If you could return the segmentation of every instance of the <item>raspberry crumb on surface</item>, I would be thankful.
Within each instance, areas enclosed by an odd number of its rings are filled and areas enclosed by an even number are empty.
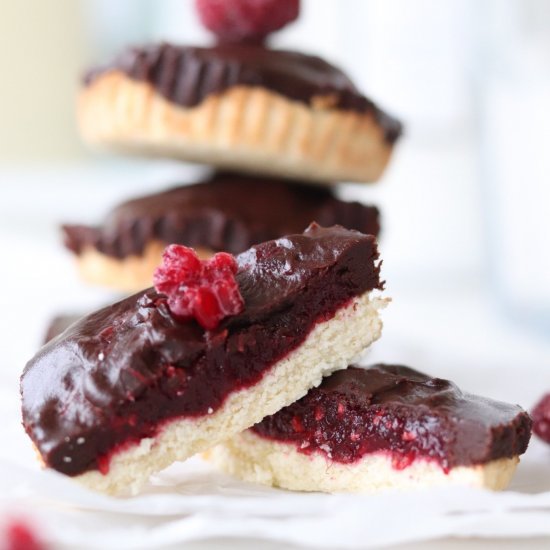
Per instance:
[[[196,7],[202,24],[211,31],[223,42],[239,42],[262,43],[269,34],[280,29],[297,18],[299,14],[300,5],[299,0],[196,0]]]
[[[12,520],[5,526],[5,546],[0,543],[0,547],[6,550],[46,550],[46,546],[39,539],[27,523],[21,520]]]
[[[218,253],[208,260],[201,260],[193,249],[180,245],[169,245],[164,252],[162,265],[155,271],[153,281],[157,291],[167,296],[169,309],[174,316],[182,320],[188,320],[193,318],[206,330],[214,330],[225,317],[239,314],[244,308],[244,302],[239,290],[235,275],[237,271],[237,264],[235,259],[232,255],[225,253]]]
[[[393,454],[392,459],[392,464],[393,468],[399,471],[403,470],[410,466],[416,458],[414,452],[410,452],[405,454],[397,453]]]

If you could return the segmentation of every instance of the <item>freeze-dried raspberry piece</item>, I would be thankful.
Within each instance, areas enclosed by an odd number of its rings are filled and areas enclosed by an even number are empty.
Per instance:
[[[533,410],[531,415],[533,420],[533,432],[541,439],[550,444],[550,394],[546,394],[539,402]]]
[[[202,23],[222,41],[235,42],[262,42],[268,34],[280,29],[290,22],[295,20],[299,14],[299,0],[196,0],[197,9]]]
[[[233,256],[226,253],[218,253],[208,260],[201,260],[193,249],[180,245],[169,245],[163,253],[163,263],[155,272],[153,281],[157,292],[165,294],[168,298],[168,305],[174,316],[183,319],[194,318],[205,330],[214,330],[225,317],[238,314],[243,310],[244,302],[235,279],[237,264]]]
[[[27,524],[19,520],[15,521],[11,521],[6,528],[6,550],[47,550],[44,545],[36,536]]]

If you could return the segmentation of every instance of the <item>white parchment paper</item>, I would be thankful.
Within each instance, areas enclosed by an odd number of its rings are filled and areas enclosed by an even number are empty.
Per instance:
[[[4,337],[0,362],[0,534],[2,519],[21,517],[36,525],[36,529],[54,548],[103,549],[161,549],[186,542],[223,537],[253,538],[321,548],[369,548],[449,536],[516,537],[550,536],[550,448],[534,439],[522,461],[510,490],[499,494],[465,489],[448,489],[403,493],[387,493],[374,496],[298,494],[244,484],[217,473],[198,459],[175,465],[155,478],[142,495],[131,499],[115,499],[88,492],[62,476],[40,470],[20,422],[18,379],[24,364],[34,352],[49,316],[63,308],[59,299],[76,308],[82,300],[82,289],[68,276],[59,283],[59,292],[45,293],[33,283],[31,266],[46,264],[58,246],[48,250],[36,249],[30,269],[15,273],[4,296],[6,316],[0,316],[0,332]],[[369,361],[405,362],[429,373],[449,378],[466,390],[530,407],[550,385],[550,356],[547,346],[515,328],[500,327],[480,305],[480,298],[465,291],[435,295],[432,288],[427,294],[394,295],[395,302],[385,313],[384,337],[374,348]],[[36,293],[26,301],[33,309],[21,309],[18,289]],[[12,240],[0,241],[8,258]],[[68,264],[65,272],[73,275]]]
[[[37,524],[42,535],[58,545],[90,549],[135,549],[158,548],[184,542],[219,537],[257,538],[320,548],[368,548],[446,536],[479,536],[496,537],[550,535],[550,480],[543,477],[549,470],[550,452],[535,442],[524,462],[512,490],[502,493],[457,488],[403,493],[389,492],[373,496],[302,494],[265,488],[239,482],[216,472],[198,459],[175,465],[156,477],[140,496],[128,499],[115,499],[87,491],[60,475],[5,461],[0,462],[0,504],[13,515],[24,515]]]

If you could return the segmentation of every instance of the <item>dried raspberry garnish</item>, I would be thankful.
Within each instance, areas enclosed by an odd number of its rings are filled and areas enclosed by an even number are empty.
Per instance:
[[[532,412],[533,426],[533,432],[541,439],[550,444],[550,394],[546,394],[535,407]]]
[[[45,550],[45,546],[36,536],[32,531],[29,526],[21,521],[13,521],[6,526],[6,550]]]
[[[214,330],[225,317],[240,313],[244,307],[244,302],[235,279],[237,265],[234,257],[226,253],[218,253],[208,260],[201,260],[193,249],[180,245],[170,245],[165,250],[163,256],[163,264],[154,272],[154,284],[157,291],[164,294],[168,297],[168,305],[173,315],[182,320],[193,318],[206,330]]]
[[[196,0],[196,6],[202,23],[222,41],[229,42],[246,42],[261,43],[269,33],[280,29],[297,18],[299,14],[299,0]]]

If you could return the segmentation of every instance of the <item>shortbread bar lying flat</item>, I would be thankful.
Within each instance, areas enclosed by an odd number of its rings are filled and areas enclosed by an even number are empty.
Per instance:
[[[337,181],[373,182],[379,179],[387,166],[402,129],[401,124],[360,93],[354,84],[341,70],[320,58],[298,52],[277,50],[250,44],[221,44],[211,47],[178,46],[164,43],[126,49],[108,65],[89,70],[80,94],[78,116],[81,133],[87,142],[128,153],[188,160],[238,171],[332,184]]]
[[[464,393],[449,381],[430,377],[404,366],[376,365],[366,369],[353,367],[333,374],[303,398],[207,453],[207,457],[223,470],[245,480],[294,490],[334,492],[372,492],[383,489],[398,489],[447,485],[461,485],[501,489],[507,486],[519,461],[518,456],[526,451],[531,431],[531,421],[527,413],[519,407]]]
[[[115,207],[99,226],[63,225],[65,245],[74,253],[80,274],[86,281],[130,293],[149,287],[155,267],[159,264],[163,250],[168,244],[176,243],[195,248],[201,257],[207,258],[220,251],[238,254],[261,242],[302,231],[313,220],[324,226],[338,225],[376,236],[380,227],[377,207],[339,200],[330,188],[255,176],[231,174],[215,174],[199,182],[132,199]]]

